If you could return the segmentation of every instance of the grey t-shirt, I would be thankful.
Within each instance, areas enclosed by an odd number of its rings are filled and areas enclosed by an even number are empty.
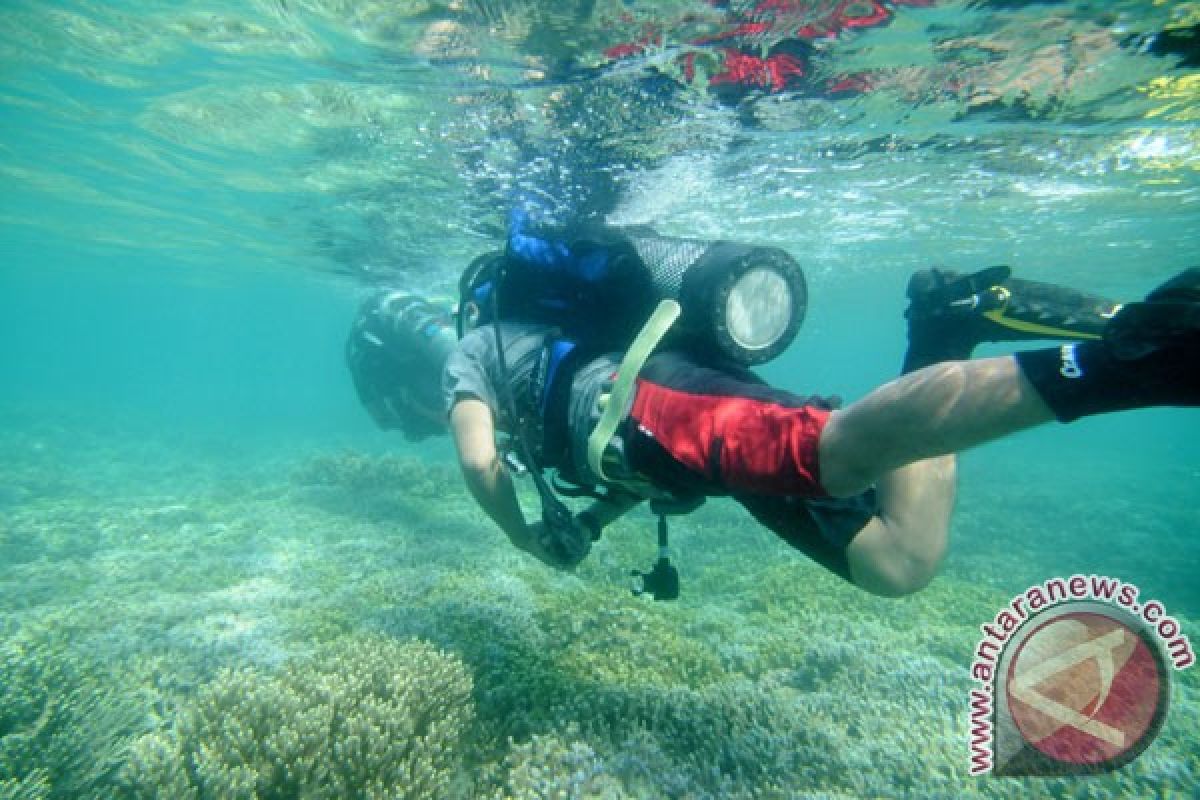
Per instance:
[[[496,354],[496,339],[493,327],[489,324],[466,335],[449,357],[443,371],[442,387],[447,415],[461,396],[477,398],[489,407],[500,431],[511,433],[505,401],[497,393],[500,382],[500,371]],[[590,483],[598,482],[587,464],[587,441],[600,415],[599,395],[610,387],[620,361],[618,354],[607,354],[582,363],[570,374],[559,372],[559,380],[569,380],[569,397],[565,411],[566,458],[577,479]],[[532,396],[532,373],[538,367],[539,357],[556,328],[550,326],[520,323],[501,323],[501,333],[514,401],[520,414],[539,414],[542,398]]]
[[[475,397],[488,406],[501,429],[508,430],[508,416],[503,397],[498,394],[501,376],[497,355],[495,329],[490,323],[464,336],[446,361],[442,376],[442,387],[446,413],[450,411],[461,396]],[[530,379],[549,334],[554,330],[551,326],[521,323],[501,323],[500,330],[512,394],[518,409],[529,409],[529,404],[538,400],[529,397]]]

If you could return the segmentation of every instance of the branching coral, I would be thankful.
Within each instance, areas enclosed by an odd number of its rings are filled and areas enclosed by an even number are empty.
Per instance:
[[[453,797],[461,766],[461,742],[473,720],[472,679],[460,660],[418,640],[401,644],[383,637],[342,639],[309,659],[290,663],[276,675],[249,668],[222,671],[178,716],[172,727],[140,738],[124,775],[130,795],[137,798],[401,798],[408,799]]]
[[[43,800],[48,797],[50,788],[47,774],[42,770],[36,770],[20,778],[0,779],[0,800]]]
[[[492,800],[541,800],[548,798],[603,800],[622,800],[628,796],[612,773],[608,764],[587,744],[577,738],[578,731],[572,727],[566,737],[553,734],[535,736],[525,743],[513,746],[504,762],[505,774],[502,787],[496,791]]]
[[[137,729],[137,709],[129,699],[119,694],[96,665],[75,655],[61,641],[48,637],[23,634],[0,641],[0,798],[84,798],[105,796],[105,787],[119,767],[125,741]]]
[[[59,797],[300,798],[333,796],[505,800],[672,797],[712,800],[923,796],[1000,797],[1011,786],[966,777],[968,664],[980,624],[1007,601],[981,556],[959,560],[925,592],[903,601],[874,599],[811,565],[764,532],[748,526],[741,510],[717,503],[675,524],[675,556],[686,580],[681,601],[665,605],[628,595],[624,576],[653,553],[652,520],[637,514],[611,527],[587,563],[570,576],[554,572],[510,549],[461,494],[416,498],[410,516],[370,519],[292,502],[298,491],[341,497],[357,507],[398,492],[393,482],[413,473],[405,461],[365,457],[336,465],[329,472],[202,506],[211,524],[165,524],[191,495],[125,503],[97,505],[96,515],[118,532],[98,543],[95,557],[45,564],[46,598],[0,618],[0,800],[55,800]],[[1047,783],[1046,796],[1130,796],[1148,791],[1186,795],[1198,774],[1194,713],[1200,671],[1173,676],[1173,712],[1153,748],[1117,775]],[[269,629],[273,659],[181,641],[180,634],[213,621],[252,619],[270,625],[236,630],[259,646]],[[146,546],[191,554],[164,579],[161,556],[122,549],[153,520],[165,526]],[[84,514],[79,503],[19,509],[39,531]],[[115,676],[143,721],[112,723]],[[2,580],[28,594],[31,565],[7,566]],[[119,677],[79,660],[84,648],[124,667]],[[157,731],[123,748],[121,738],[157,720]],[[117,585],[131,594],[120,604],[100,595]],[[1021,562],[996,558],[995,570],[1019,569]],[[224,578],[232,562],[246,574],[234,582]],[[988,527],[967,515],[966,535]],[[124,759],[125,770],[115,786],[112,767]],[[31,637],[32,622],[53,636]],[[297,658],[296,647],[319,649]]]

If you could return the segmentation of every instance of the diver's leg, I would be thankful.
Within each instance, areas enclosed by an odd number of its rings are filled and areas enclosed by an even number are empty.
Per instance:
[[[1097,339],[1118,306],[1107,299],[1063,287],[1011,277],[1008,267],[991,267],[968,276],[941,268],[919,271],[908,284],[908,345],[902,370],[906,374],[941,362],[968,359],[979,342],[1039,339]],[[946,455],[920,460],[881,475],[877,482],[877,514],[850,542],[846,550],[851,580],[860,587],[878,595],[898,596],[922,589],[934,576],[946,550],[956,482],[956,457]],[[824,468],[826,481],[838,479]],[[1040,414],[1022,422],[1039,422]]]
[[[1179,337],[1179,342],[1132,360],[1119,360],[1105,342],[1090,342],[1002,357],[935,364],[885,385],[843,411],[833,413],[823,431],[817,448],[822,487],[833,496],[856,493],[893,469],[924,458],[956,452],[1054,419],[1069,421],[1088,415],[1160,405],[1200,406],[1200,327]]]
[[[916,462],[888,473],[877,482],[878,512],[850,542],[846,551],[851,582],[864,590],[882,596],[902,596],[919,590],[929,583],[936,573],[947,548],[950,519],[954,503],[956,479],[956,456],[949,455]]]
[[[818,461],[823,488],[835,496],[857,492],[891,470],[924,458],[952,453],[1054,419],[1064,422],[1095,414],[1160,405],[1200,406],[1200,268],[1191,268],[1152,291],[1143,302],[1124,305],[1106,326],[1101,339],[1020,353],[1014,357],[936,363],[881,387],[845,410],[833,414],[821,434]]]
[[[834,412],[822,433],[818,453],[822,486],[833,496],[855,493],[870,485],[891,470],[923,459],[957,452],[1007,434],[1050,421],[1055,416],[1020,370],[1016,358],[1010,356],[969,361],[943,362],[905,376],[879,388],[842,411]]]

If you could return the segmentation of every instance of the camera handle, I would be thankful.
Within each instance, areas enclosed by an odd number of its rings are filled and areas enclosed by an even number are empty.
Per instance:
[[[667,515],[690,513],[703,504],[705,498],[701,496],[692,498],[660,499],[651,502],[651,510],[658,515],[658,558],[649,571],[643,572],[636,570],[630,571],[633,582],[632,591],[635,596],[649,594],[656,600],[676,600],[680,593],[680,583],[678,571],[670,561]]]

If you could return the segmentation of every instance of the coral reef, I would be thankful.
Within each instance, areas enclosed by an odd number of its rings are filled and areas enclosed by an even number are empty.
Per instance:
[[[503,772],[502,787],[495,790],[490,800],[542,800],[546,798],[557,798],[599,800],[622,800],[630,796],[612,773],[612,768],[589,745],[578,739],[578,731],[572,727],[562,736],[557,734],[535,735],[528,742],[514,745],[502,765]]]
[[[1052,561],[1035,518],[1021,512],[1023,483],[992,493],[1004,513],[973,507],[967,490],[959,524],[963,538],[1004,535],[1004,547],[978,542],[952,557],[945,574],[922,593],[901,601],[872,599],[798,557],[731,504],[717,502],[673,524],[672,545],[685,592],[676,603],[657,603],[629,594],[626,575],[654,556],[653,518],[639,511],[611,526],[575,574],[555,573],[510,547],[455,484],[452,465],[343,453],[310,459],[244,489],[187,484],[103,499],[75,492],[19,505],[8,523],[32,557],[0,566],[0,629],[5,635],[0,798],[89,797],[321,796],[317,785],[352,796],[479,798],[708,798],[1006,797],[1008,785],[966,777],[968,663],[982,623],[1009,600],[1004,587]],[[1194,715],[1198,686],[1194,669],[1174,681],[1174,708],[1151,751],[1114,775],[1046,782],[1050,797],[1186,793],[1200,771]],[[1125,539],[1169,537],[1189,516],[1165,507],[1154,515],[1126,515]],[[1155,588],[1190,629],[1187,575],[1172,568]],[[1073,538],[1089,498],[1056,514],[1037,512]],[[101,671],[82,652],[114,665]]]
[[[332,486],[355,492],[381,491],[394,492],[400,490],[405,497],[426,500],[434,499],[443,495],[448,485],[457,480],[456,472],[447,464],[433,464],[415,459],[391,455],[374,456],[352,452],[344,452],[339,454],[317,456],[304,463],[293,472],[293,480],[302,485]]]
[[[21,633],[0,639],[0,798],[97,798],[107,796],[111,782],[123,763],[125,741],[141,727],[137,703],[118,688],[112,675],[96,663],[73,652],[66,644],[46,631],[35,635]]]
[[[292,479],[296,485],[298,499],[336,514],[378,521],[422,517],[438,506],[438,500],[445,497],[448,487],[458,486],[457,473],[445,464],[434,464],[392,455],[375,456],[349,452],[333,455],[318,456],[307,461],[293,472]]]
[[[450,798],[459,775],[465,736],[472,720],[471,677],[460,661],[424,643],[357,637],[335,642],[310,659],[289,663],[276,675],[249,668],[224,670],[181,709],[170,728],[143,737],[135,743],[125,776],[130,796],[138,798],[352,798]]]
[[[0,779],[0,800],[42,800],[48,796],[49,790],[48,776],[44,770],[38,769],[19,778]]]

